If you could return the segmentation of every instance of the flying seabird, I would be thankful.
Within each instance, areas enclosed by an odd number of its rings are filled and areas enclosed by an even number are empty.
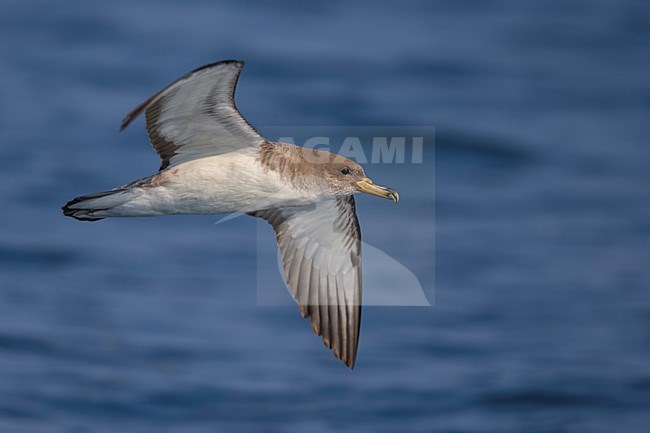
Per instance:
[[[185,75],[139,105],[124,118],[121,125],[121,131],[144,111],[146,119],[146,128],[152,145],[163,161],[156,174],[108,191],[78,197],[63,205],[63,214],[84,221],[96,221],[109,217],[127,217],[178,214],[197,214],[244,213],[267,220],[274,229],[283,262],[284,276],[303,317],[310,318],[313,330],[350,369],[354,367],[358,343],[362,297],[360,228],[356,215],[353,194],[361,192],[396,201],[400,198],[395,190],[376,185],[368,178],[360,165],[344,157],[328,152],[303,148],[292,144],[267,141],[240,114],[234,102],[234,94],[238,78],[244,65],[244,61],[228,60],[205,65]]]

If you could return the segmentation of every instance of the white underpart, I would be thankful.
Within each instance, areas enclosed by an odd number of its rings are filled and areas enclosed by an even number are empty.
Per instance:
[[[160,180],[160,186],[151,186],[135,187],[129,192],[129,197],[123,204],[104,211],[94,212],[95,216],[149,216],[169,214],[214,214],[236,212],[246,213],[271,207],[298,206],[317,202],[327,197],[321,196],[316,192],[296,189],[276,172],[263,167],[257,158],[257,151],[245,150],[189,161],[170,168],[156,175]]]

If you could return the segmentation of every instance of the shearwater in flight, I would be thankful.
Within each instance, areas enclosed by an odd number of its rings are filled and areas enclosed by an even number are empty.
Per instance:
[[[121,129],[125,128],[144,111],[146,119],[146,128],[152,145],[163,161],[156,174],[108,191],[77,197],[63,206],[63,214],[84,221],[95,221],[110,217],[128,217],[176,214],[213,214],[239,212],[264,219],[272,225],[283,261],[284,276],[303,317],[311,319],[312,328],[346,365],[354,368],[359,336],[362,292],[360,227],[356,215],[353,193],[366,193],[398,202],[400,196],[394,190],[376,185],[366,176],[363,168],[351,160],[329,152],[303,148],[292,144],[267,141],[239,114],[234,101],[235,86],[245,62],[230,60],[205,65],[185,75],[138,106],[123,119]]]

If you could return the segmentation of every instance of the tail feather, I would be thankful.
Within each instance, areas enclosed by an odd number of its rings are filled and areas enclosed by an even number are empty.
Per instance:
[[[111,216],[106,212],[114,207],[124,203],[126,200],[124,196],[127,189],[123,188],[120,188],[109,191],[101,192],[78,197],[66,203],[62,208],[64,215],[83,221],[99,221],[107,216]]]

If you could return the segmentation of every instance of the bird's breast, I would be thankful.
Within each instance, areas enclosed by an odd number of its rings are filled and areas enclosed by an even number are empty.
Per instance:
[[[283,174],[262,166],[256,156],[250,152],[233,152],[226,154],[213,156],[191,161],[172,167],[157,175],[159,186],[148,193],[159,196],[161,204],[165,206],[164,213],[194,213],[207,214],[237,212],[249,212],[272,207],[297,206],[309,204],[320,200],[319,195],[296,188]]]

